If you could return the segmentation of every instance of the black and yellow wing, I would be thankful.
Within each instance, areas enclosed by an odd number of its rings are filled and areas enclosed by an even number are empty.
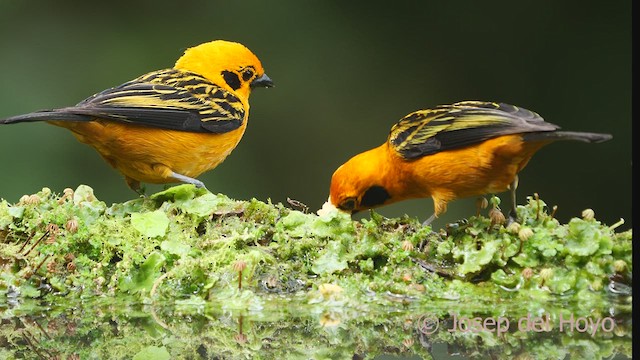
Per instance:
[[[175,130],[198,132],[223,133],[239,128],[244,120],[245,110],[240,99],[200,75],[182,70],[168,69],[150,73],[116,87],[105,90],[86,99],[72,107],[36,112],[0,120],[0,123],[10,123],[30,121],[91,121],[98,118],[139,125]]]
[[[441,105],[433,109],[416,111],[406,116],[393,126],[388,137],[389,144],[405,159],[415,159],[442,151],[472,145],[498,136],[521,133],[546,132],[558,130],[558,126],[544,121],[537,113],[508,104],[476,101],[466,101],[448,105]]]

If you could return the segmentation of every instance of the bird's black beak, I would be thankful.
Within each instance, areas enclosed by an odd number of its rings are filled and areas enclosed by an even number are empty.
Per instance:
[[[263,75],[255,79],[250,83],[250,87],[252,88],[261,87],[269,88],[274,86],[274,84],[271,78],[270,78],[265,74],[263,74]]]

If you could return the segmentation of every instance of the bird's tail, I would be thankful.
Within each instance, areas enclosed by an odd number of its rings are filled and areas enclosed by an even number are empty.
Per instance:
[[[526,141],[547,141],[570,140],[580,141],[590,143],[598,143],[613,139],[611,134],[582,132],[560,131],[548,131],[546,132],[535,132],[523,134],[523,139]]]
[[[55,110],[44,110],[41,111],[15,116],[3,119],[0,119],[0,124],[10,124],[24,122],[51,121],[86,121],[92,118],[86,115],[76,114],[72,114],[67,112],[63,112]]]

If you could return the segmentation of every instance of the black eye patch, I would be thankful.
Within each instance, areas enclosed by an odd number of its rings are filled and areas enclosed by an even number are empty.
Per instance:
[[[390,194],[388,192],[385,188],[381,186],[376,185],[367,189],[363,196],[361,200],[361,206],[366,207],[373,207],[381,205],[386,201],[391,198]]]
[[[226,71],[226,70],[221,73],[225,82],[234,90],[238,90],[241,86],[241,82],[239,76],[235,73],[230,71]]]

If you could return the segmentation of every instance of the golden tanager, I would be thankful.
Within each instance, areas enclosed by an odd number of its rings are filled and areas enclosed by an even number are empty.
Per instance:
[[[249,94],[254,87],[272,87],[274,82],[265,74],[261,61],[244,45],[228,41],[218,40],[201,44],[186,50],[172,68],[151,72],[118,86],[104,90],[82,101],[74,106],[19,115],[0,120],[0,124],[41,121],[69,129],[78,140],[95,148],[108,163],[123,174],[128,185],[134,190],[139,191],[141,182],[150,183],[183,182],[205,187],[196,177],[220,164],[238,144],[246,129],[249,112]]]
[[[538,150],[545,145],[559,140],[574,140],[592,143],[602,142],[613,138],[609,134],[563,131],[559,131],[559,126],[546,122],[536,113],[526,109],[502,103],[475,101],[466,101],[448,105],[443,105],[430,109],[417,111],[407,115],[392,127],[386,142],[375,148],[354,156],[336,170],[332,176],[328,204],[350,213],[385,205],[408,199],[429,197],[433,199],[435,211],[423,224],[428,224],[447,210],[447,203],[455,199],[497,193],[510,190],[512,203],[510,218],[514,218],[516,205],[515,192],[518,182],[518,174]]]

